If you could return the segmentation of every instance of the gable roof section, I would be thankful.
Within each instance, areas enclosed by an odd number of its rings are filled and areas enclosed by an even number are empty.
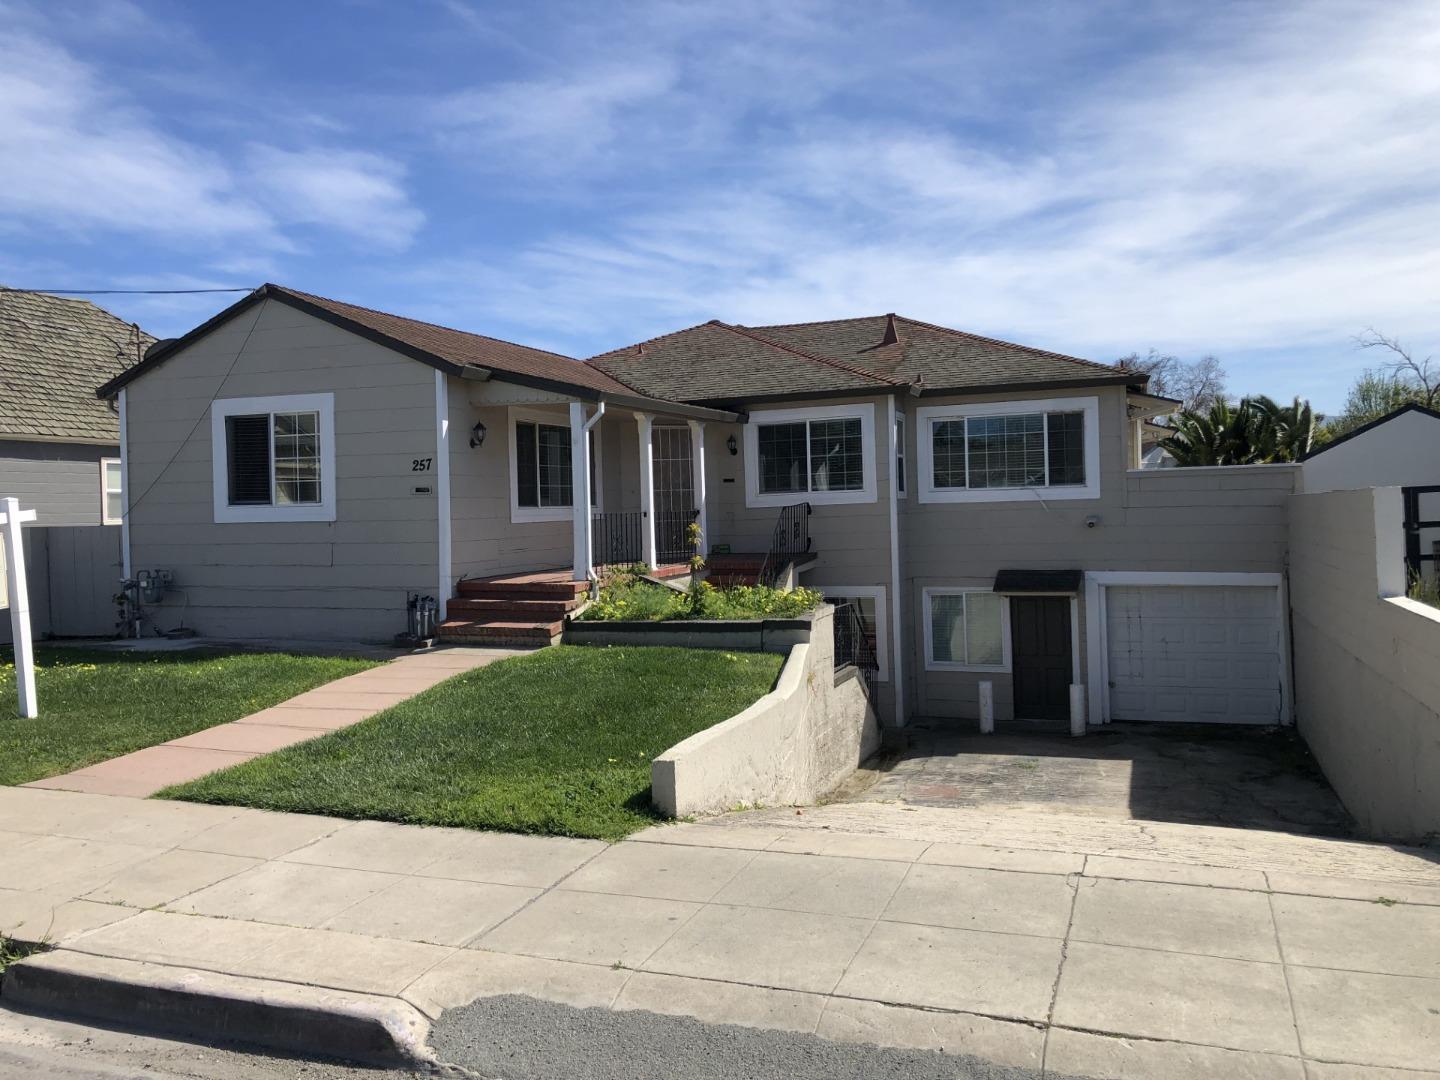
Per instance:
[[[1096,362],[959,331],[892,314],[829,321],[749,327],[713,321],[590,358],[588,363],[653,395],[688,401],[741,401],[772,397],[854,392],[892,392],[900,386],[921,393],[1107,385],[1144,385],[1147,377]]]
[[[593,357],[586,363],[651,395],[689,402],[724,402],[793,394],[888,392],[900,383],[892,378],[785,343],[774,341],[748,328],[714,320]]]
[[[119,443],[118,416],[95,395],[96,387],[134,364],[137,351],[136,328],[87,300],[0,289],[0,437]],[[140,330],[139,349],[142,353],[156,339]]]
[[[161,343],[147,353],[142,363],[100,387],[100,396],[108,396],[236,315],[264,299],[275,300],[451,374],[462,375],[466,369],[494,373],[507,380],[541,388],[581,393],[592,398],[604,394],[635,397],[635,389],[577,360],[555,353],[374,310],[267,283],[182,337]]]
[[[1307,461],[1335,447],[1343,444],[1371,430],[1387,423],[1405,414],[1414,412],[1433,419],[1440,420],[1440,412],[1415,403],[1409,403],[1385,415],[1356,428],[1308,452],[1301,460]]]
[[[921,392],[1004,389],[1030,383],[1049,386],[1072,382],[1086,386],[1099,383],[1138,384],[1146,380],[1139,375],[1123,372],[1114,366],[927,323],[893,313],[852,319],[755,327],[755,331],[764,337],[814,351],[921,388]]]

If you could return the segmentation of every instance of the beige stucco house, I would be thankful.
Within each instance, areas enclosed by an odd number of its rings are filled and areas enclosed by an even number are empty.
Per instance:
[[[154,346],[141,363],[100,389],[118,402],[123,443],[125,570],[169,569],[175,587],[148,616],[161,628],[175,613],[211,636],[386,639],[402,628],[407,593],[438,596],[454,634],[515,634],[528,625],[548,635],[554,617],[545,590],[494,595],[485,579],[539,574],[583,584],[601,564],[637,559],[656,566],[685,560],[684,526],[696,521],[712,560],[763,558],[776,542],[777,523],[804,521],[808,549],[794,561],[799,582],[860,606],[879,655],[878,706],[887,720],[975,718],[985,694],[997,717],[1065,721],[1079,709],[1093,722],[1115,719],[1288,722],[1291,715],[1285,593],[1287,500],[1296,487],[1295,466],[1140,471],[1143,422],[1176,406],[1146,393],[1144,375],[890,315],[762,328],[710,322],[583,361],[267,285],[182,338]]]

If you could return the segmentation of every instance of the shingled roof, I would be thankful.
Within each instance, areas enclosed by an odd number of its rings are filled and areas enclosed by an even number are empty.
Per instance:
[[[533,385],[588,390],[594,395],[605,394],[635,396],[635,389],[580,361],[556,353],[375,310],[267,283],[182,337],[162,342],[146,354],[143,363],[101,387],[99,393],[105,397],[247,308],[263,300],[272,299],[325,320],[364,337],[455,375],[467,368],[503,373]]]
[[[16,291],[0,287],[0,437],[119,443],[118,418],[106,403],[96,398],[96,388],[137,362],[136,328],[87,300]],[[140,330],[139,352],[149,347],[156,339]]]
[[[693,402],[736,402],[763,397],[816,393],[885,391],[898,386],[915,387],[922,392],[1008,390],[1030,385],[1045,386],[1144,383],[1144,377],[1105,364],[963,332],[892,314],[829,321],[748,327],[714,321],[591,358],[590,364],[648,393]]]

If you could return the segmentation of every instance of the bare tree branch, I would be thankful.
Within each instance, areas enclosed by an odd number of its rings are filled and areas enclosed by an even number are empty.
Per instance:
[[[1440,398],[1440,366],[1436,365],[1433,355],[1418,360],[1397,338],[1390,337],[1370,326],[1365,333],[1355,338],[1357,346],[1363,349],[1382,349],[1392,354],[1392,359],[1381,366],[1398,381],[1414,389],[1426,407],[1433,407]]]

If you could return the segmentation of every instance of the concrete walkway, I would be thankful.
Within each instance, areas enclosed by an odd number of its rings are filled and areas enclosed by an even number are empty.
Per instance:
[[[1437,1080],[1440,1057],[1440,869],[1435,853],[1285,834],[1047,814],[995,815],[862,804],[732,815],[701,824],[655,827],[619,844],[336,820],[238,809],[16,788],[0,790],[0,845],[5,852],[0,927],[20,938],[48,937],[61,947],[26,963],[140,984],[164,974],[174,986],[218,978],[274,996],[303,987],[411,1008],[429,1018],[482,997],[517,993],[571,1005],[694,1016],[705,1021],[814,1033],[838,1041],[945,1050],[1060,1076],[1344,1080]]]
[[[93,794],[147,797],[161,790],[360,722],[457,674],[527,651],[501,648],[457,648],[409,654],[363,672],[335,680],[252,715],[71,772],[29,783],[28,787],[84,792]]]

